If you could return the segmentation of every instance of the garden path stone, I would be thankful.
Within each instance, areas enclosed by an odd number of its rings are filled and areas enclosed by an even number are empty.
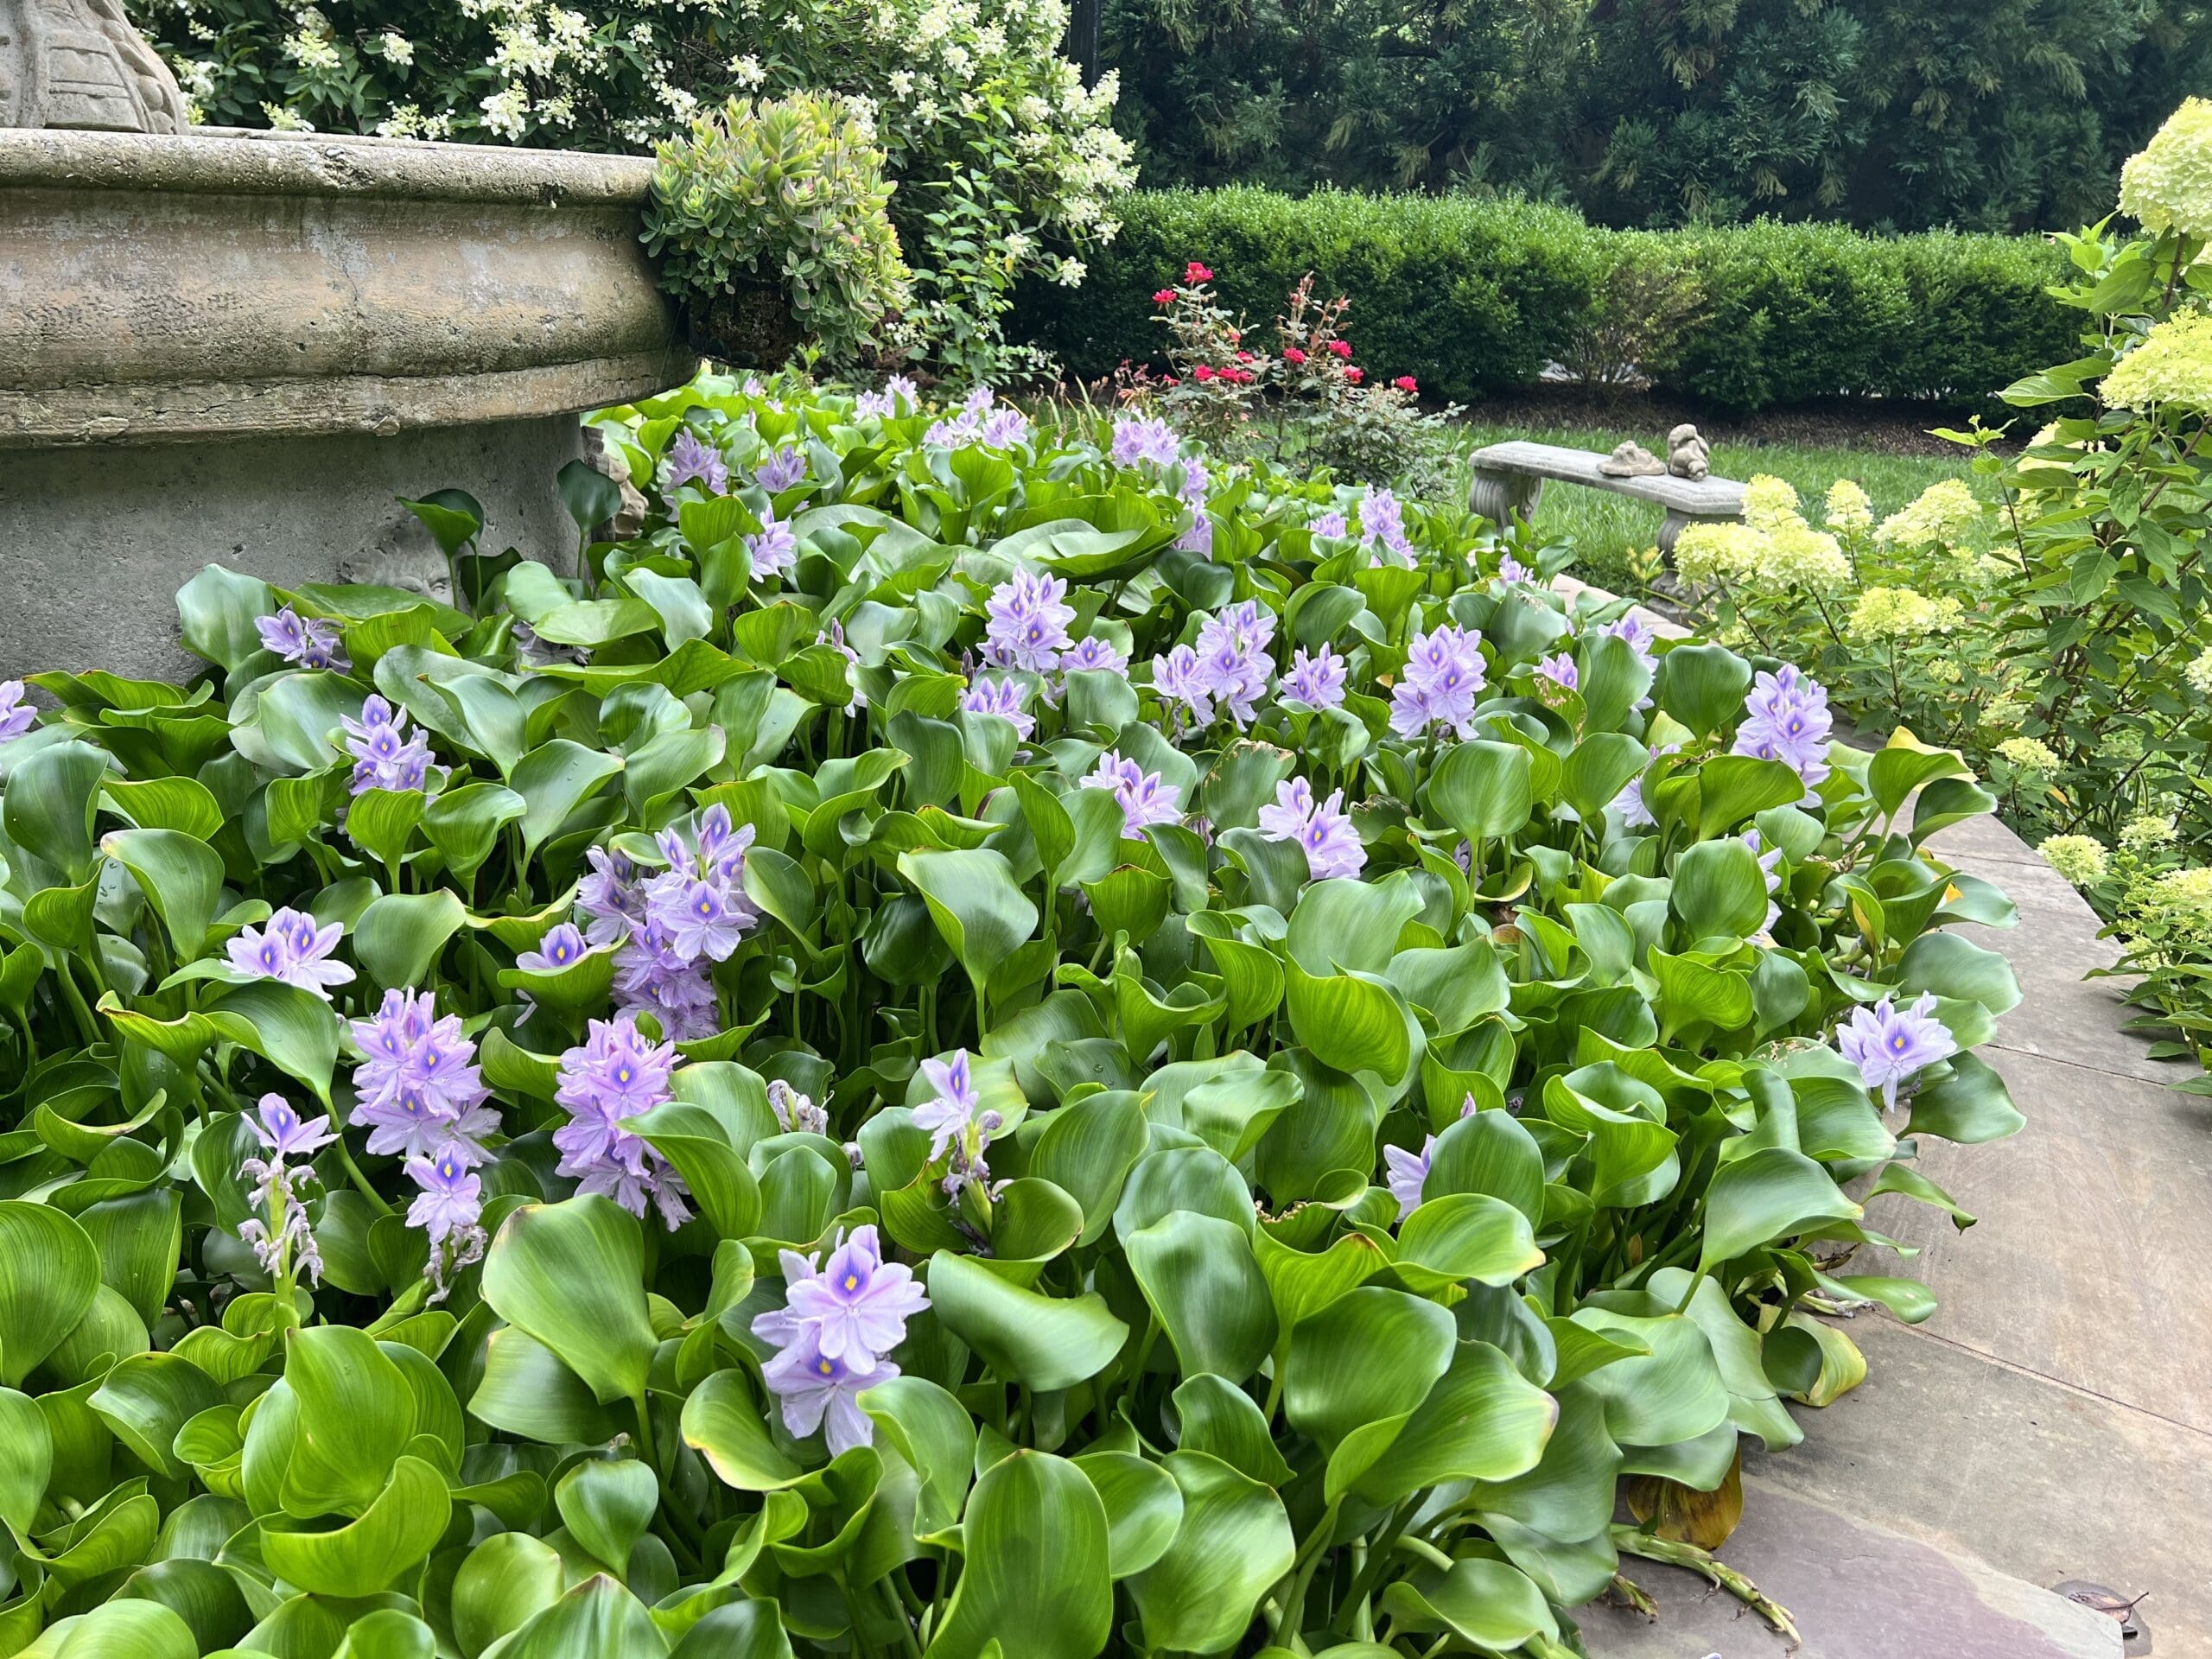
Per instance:
[[[1745,1479],[1745,1522],[1723,1556],[1792,1612],[1804,1642],[1796,1648],[1736,1599],[1686,1569],[1624,1558],[1624,1573],[1655,1600],[1660,1612],[1656,1621],[1609,1600],[1578,1615],[1586,1644],[1599,1659],[1777,1659],[1794,1653],[1796,1659],[2117,1659],[2122,1650],[2118,1625],[2107,1618],[1964,1557],[1852,1515],[1842,1509],[1755,1477]]]
[[[2018,928],[1961,930],[2012,961],[2024,994],[1986,1052],[2028,1122],[2018,1135],[1980,1147],[1929,1141],[1923,1168],[1980,1222],[1961,1234],[1939,1212],[1885,1198],[1870,1207],[1873,1224],[1923,1253],[1907,1264],[1882,1251],[1862,1253],[1855,1270],[1909,1273],[1929,1285],[1942,1305],[1927,1325],[1909,1328],[1872,1309],[1844,1325],[1870,1362],[1867,1381],[1825,1411],[1796,1408],[1806,1441],[1776,1456],[1746,1450],[1746,1522],[1719,1553],[1799,1616],[1804,1659],[2042,1655],[2043,1647],[1969,1647],[1972,1619],[1986,1614],[1990,1573],[2031,1588],[2082,1579],[2135,1596],[2158,1654],[2212,1655],[2212,1299],[2204,1296],[2202,1263],[2212,1254],[2212,1103],[2161,1086],[2190,1072],[2148,1058],[2145,1041],[2121,1031],[2120,982],[2078,978],[2117,957],[2087,904],[2018,837],[1987,817],[1944,831],[1933,843],[1946,859],[2003,886],[2020,907]],[[1592,1609],[1590,1647],[1602,1659],[1762,1659],[1786,1646],[1685,1573],[1631,1562],[1629,1574],[1661,1600],[1661,1624]],[[1859,1541],[1849,1529],[1894,1534],[1942,1553],[1917,1561]],[[2024,1590],[2014,1607],[2044,1605]],[[1908,1600],[1900,1576],[1922,1586]]]

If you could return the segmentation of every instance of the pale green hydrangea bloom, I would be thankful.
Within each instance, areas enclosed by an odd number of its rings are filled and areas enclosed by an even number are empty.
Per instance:
[[[2171,843],[2177,836],[2176,821],[2171,815],[2147,813],[2132,817],[2121,829],[2119,838],[2122,848],[2139,852]]]
[[[1847,631],[1855,638],[1872,641],[1910,639],[1951,630],[1963,621],[1963,610],[1957,599],[1946,595],[1933,600],[1910,588],[1874,586],[1864,590],[1847,624]]]
[[[2192,660],[2184,671],[2184,676],[2191,688],[2201,696],[2212,696],[2212,647],[2208,647]]]
[[[2153,235],[2172,232],[2198,238],[2212,238],[2212,102],[2200,97],[2187,98],[2141,152],[2129,159],[2122,168],[2120,200],[2122,210],[2140,221]]]
[[[2120,359],[2103,380],[2099,395],[2107,405],[2138,409],[2165,405],[2197,411],[2212,410],[2212,315],[2188,312],[2156,323],[2136,347]]]
[[[1753,529],[1770,533],[1783,524],[1801,521],[1800,499],[1795,488],[1783,480],[1770,474],[1754,474],[1746,486],[1743,506],[1743,520]]]
[[[1930,546],[1955,547],[1965,540],[1981,518],[1982,506],[1964,480],[1946,478],[1929,486],[1910,504],[1884,520],[1875,534],[1878,543],[1885,548],[1915,550]]]
[[[2109,868],[2106,847],[2092,836],[2075,834],[2053,836],[2043,842],[2037,849],[2052,868],[2076,887],[2090,886],[2104,879]]]
[[[1699,587],[1723,581],[1745,581],[1755,573],[1764,555],[1767,538],[1748,524],[1735,523],[1693,523],[1683,529],[1673,550],[1677,570],[1683,580]]]
[[[1834,535],[1814,529],[1795,512],[1767,533],[1767,544],[1758,574],[1773,586],[1798,588],[1818,592],[1834,591],[1848,584],[1852,569]]]
[[[1860,535],[1870,530],[1874,523],[1871,499],[1857,481],[1840,478],[1831,484],[1826,496],[1826,523],[1830,530],[1843,535]]]
[[[2060,764],[2058,756],[2046,745],[2039,740],[2024,735],[2006,740],[1997,746],[1996,753],[2017,769],[2024,772],[2048,774],[2056,771]]]
[[[2212,868],[2198,868],[2171,872],[2160,877],[2152,887],[2155,902],[2171,915],[2199,925],[2212,923]]]

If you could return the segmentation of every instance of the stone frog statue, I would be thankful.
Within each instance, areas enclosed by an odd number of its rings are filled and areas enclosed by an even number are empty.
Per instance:
[[[1693,480],[1703,480],[1709,474],[1709,444],[1700,436],[1694,424],[1684,423],[1672,428],[1668,437],[1667,472],[1675,476]]]
[[[168,67],[130,23],[118,0],[0,0],[0,126],[180,134],[188,126],[182,94]]]

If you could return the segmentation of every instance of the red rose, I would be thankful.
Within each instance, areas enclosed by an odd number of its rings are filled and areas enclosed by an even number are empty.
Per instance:
[[[1347,366],[1344,372],[1345,379],[1351,385],[1359,385],[1363,378],[1363,371],[1357,366]]]
[[[1215,274],[1199,261],[1192,260],[1187,264],[1185,275],[1186,284],[1196,285],[1211,281]]]
[[[1200,381],[1208,381],[1214,378],[1215,371],[1209,365],[1200,364],[1193,369],[1193,378]]]
[[[1172,289],[1162,289],[1153,294],[1153,302],[1159,306],[1173,303],[1176,297],[1175,291]]]
[[[1282,354],[1286,361],[1294,365],[1304,365],[1307,360],[1306,355],[1300,347],[1286,347]]]
[[[1410,394],[1417,392],[1418,389],[1414,377],[1405,375],[1397,378],[1393,383],[1396,389]]]
[[[1348,341],[1341,339],[1331,340],[1328,344],[1328,350],[1340,359],[1349,359],[1352,353],[1352,349]]]
[[[1254,354],[1248,351],[1241,350],[1234,353],[1239,362],[1249,362],[1254,360]]]
[[[1178,378],[1172,375],[1163,376],[1161,385],[1171,387],[1179,385]]]

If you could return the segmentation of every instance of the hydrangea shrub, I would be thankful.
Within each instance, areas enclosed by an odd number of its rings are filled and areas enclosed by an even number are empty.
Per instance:
[[[1964,933],[2012,919],[2002,893],[1931,855],[1929,836],[1992,804],[1951,753],[1834,745],[1823,688],[1790,663],[1654,634],[1621,607],[1572,608],[1535,577],[1555,557],[1382,491],[1254,478],[1139,416],[1052,440],[988,393],[927,408],[903,385],[857,397],[708,380],[597,420],[653,495],[636,537],[587,545],[574,574],[454,537],[457,607],[384,588],[271,585],[212,566],[179,595],[190,685],[57,671],[0,694],[0,1050],[11,1084],[0,1157],[0,1505],[17,1546],[0,1630],[29,1653],[954,1656],[1471,1649],[1559,1659],[1624,1558],[1705,1559],[1658,1529],[1614,1522],[1620,1481],[1713,1491],[1749,1435],[1778,1451],[1862,1369],[1833,1311],[1933,1312],[1920,1285],[1853,1267],[1890,1203],[1959,1210],[1912,1162],[1918,1143],[2002,1136],[2021,1122],[1977,1047],[2018,995],[2003,960]]]
[[[925,354],[979,373],[1013,361],[1003,323],[1018,277],[1078,285],[1090,250],[1109,242],[1119,228],[1116,200],[1135,179],[1130,145],[1110,124],[1119,83],[1110,73],[1089,88],[1058,50],[1068,22],[1064,0],[699,0],[677,6],[645,0],[138,0],[131,14],[175,67],[196,121],[214,124],[643,152],[685,133],[695,118],[736,97],[840,96],[865,141],[881,147],[897,190],[890,208],[914,280],[913,341]]]

